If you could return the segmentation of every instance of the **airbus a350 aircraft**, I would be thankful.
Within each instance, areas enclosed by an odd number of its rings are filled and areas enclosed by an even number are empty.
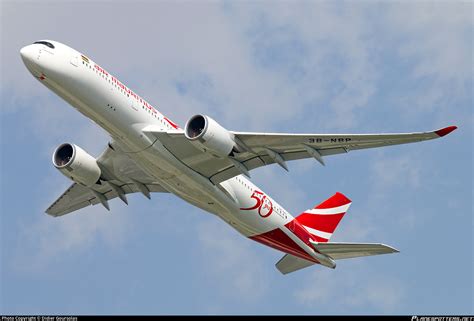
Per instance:
[[[247,178],[250,170],[275,163],[287,170],[286,161],[308,158],[313,158],[324,166],[324,157],[354,150],[430,140],[445,136],[457,128],[453,126],[430,132],[395,134],[296,134],[239,132],[227,130],[209,116],[197,115],[190,118],[183,129],[159,112],[149,103],[88,57],[57,41],[43,40],[24,47],[20,52],[26,67],[39,81],[109,133],[112,138],[104,152],[96,159],[75,144],[65,143],[57,147],[52,157],[53,165],[74,183],[45,211],[48,215],[59,216],[99,203],[109,210],[109,200],[117,197],[127,204],[126,193],[141,193],[149,199],[152,192],[172,193],[192,204],[221,218],[245,236],[286,253],[276,266],[284,275],[317,263],[335,269],[335,260],[398,252],[392,247],[382,244],[329,242],[331,236],[352,202],[340,192],[318,205],[305,211],[295,218]]]

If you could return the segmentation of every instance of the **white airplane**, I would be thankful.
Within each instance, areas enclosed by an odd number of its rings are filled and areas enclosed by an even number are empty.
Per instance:
[[[196,115],[190,118],[183,129],[159,112],[149,103],[88,57],[57,41],[43,40],[21,48],[21,57],[28,70],[43,84],[109,133],[112,138],[104,152],[96,159],[77,145],[65,143],[57,147],[52,157],[53,165],[74,182],[45,212],[56,217],[99,203],[109,210],[108,201],[117,197],[127,204],[126,193],[141,193],[149,199],[152,192],[172,193],[192,204],[221,218],[246,237],[286,253],[276,266],[283,275],[318,263],[332,269],[337,265],[334,260],[398,252],[392,247],[382,244],[328,242],[352,202],[342,194],[337,193],[312,209],[308,209],[295,218],[248,179],[250,170],[275,163],[288,170],[286,161],[308,158],[313,158],[324,166],[324,157],[354,150],[430,140],[445,136],[458,127],[452,126],[430,132],[394,134],[305,134],[261,133],[229,131],[207,115]]]

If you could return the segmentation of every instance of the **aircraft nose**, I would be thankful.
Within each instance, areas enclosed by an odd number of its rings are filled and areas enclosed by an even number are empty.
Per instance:
[[[22,48],[21,47],[20,54],[22,58],[25,63],[33,63],[38,53],[38,49],[34,46],[33,45],[29,45]]]
[[[29,45],[22,48],[21,47],[20,54],[22,59],[25,65],[30,72],[35,76],[38,76],[42,73],[40,73],[38,64],[39,50],[36,45]]]

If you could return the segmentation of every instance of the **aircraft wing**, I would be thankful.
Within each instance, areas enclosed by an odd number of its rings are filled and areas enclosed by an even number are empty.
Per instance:
[[[181,161],[194,170],[209,179],[216,184],[256,168],[270,164],[277,163],[286,169],[286,161],[308,158],[314,158],[324,165],[324,157],[356,150],[417,142],[439,138],[446,135],[455,130],[455,125],[434,131],[411,133],[389,134],[294,134],[270,133],[231,132],[244,150],[231,158],[219,158],[204,152],[193,145],[185,136],[184,131],[160,131],[145,127],[144,132],[152,135],[159,139],[164,146]]]
[[[108,147],[97,160],[97,162],[102,172],[100,183],[91,187],[87,187],[80,184],[74,183],[46,210],[46,213],[52,216],[61,216],[90,205],[94,205],[100,203],[109,209],[108,201],[118,197],[127,204],[126,194],[140,192],[149,198],[151,192],[169,192],[142,171],[127,154],[116,150],[109,144]]]
[[[46,211],[46,213],[52,216],[61,216],[91,205],[95,205],[101,203],[101,201],[97,195],[89,188],[76,183],[73,183]],[[120,195],[104,182],[101,186],[93,188],[95,190],[103,195],[107,201],[120,196]],[[141,192],[133,183],[129,184],[117,185],[124,190],[124,194]],[[147,184],[146,186],[150,192],[167,192],[164,188],[156,184]]]

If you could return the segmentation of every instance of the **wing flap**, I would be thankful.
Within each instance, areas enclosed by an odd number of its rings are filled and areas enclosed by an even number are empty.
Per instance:
[[[335,243],[337,242],[323,243],[311,242],[316,250],[321,253],[330,257],[335,260],[352,258],[359,257],[386,254],[396,253],[400,252],[396,249],[387,245],[378,243]]]

